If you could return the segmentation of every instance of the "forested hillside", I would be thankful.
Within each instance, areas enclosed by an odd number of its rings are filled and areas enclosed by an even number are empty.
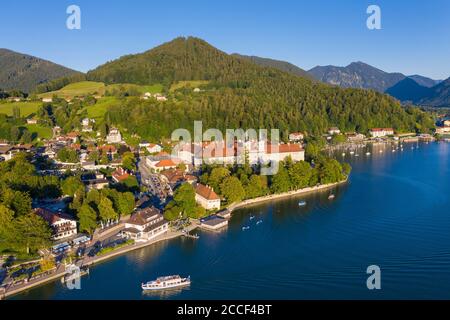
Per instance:
[[[0,89],[6,90],[18,90],[29,93],[35,89],[39,85],[55,79],[80,73],[70,69],[42,59],[5,49],[0,49]]]
[[[371,127],[393,127],[399,131],[427,130],[434,124],[427,115],[416,109],[403,109],[399,103],[390,97],[373,91],[356,89],[344,89],[315,82],[274,69],[258,66],[248,61],[228,55],[214,48],[202,40],[194,38],[178,38],[142,54],[127,56],[102,66],[88,74],[89,79],[109,83],[122,82],[143,84],[157,82],[171,83],[178,80],[211,80],[201,93],[195,94],[185,90],[176,91],[168,102],[162,103],[151,101],[132,100],[111,109],[106,116],[107,121],[113,124],[118,124],[145,137],[158,138],[162,136],[169,136],[172,130],[179,127],[191,128],[194,120],[203,120],[204,126],[222,129],[229,128],[280,128],[285,136],[288,131],[301,130],[314,134],[322,134],[330,126],[338,126],[341,130],[366,132]]]

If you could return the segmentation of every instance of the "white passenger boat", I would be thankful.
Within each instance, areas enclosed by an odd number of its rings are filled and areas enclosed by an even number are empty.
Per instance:
[[[190,276],[186,278],[182,278],[178,275],[172,275],[174,276],[170,276],[160,277],[153,281],[150,281],[146,283],[142,283],[141,286],[143,290],[165,290],[174,288],[178,288],[191,285],[190,284]]]

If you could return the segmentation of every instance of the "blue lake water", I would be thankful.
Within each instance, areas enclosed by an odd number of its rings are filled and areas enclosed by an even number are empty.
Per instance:
[[[129,253],[91,268],[90,275],[82,278],[80,290],[69,290],[58,282],[47,284],[15,297],[13,299],[355,299],[414,299],[419,298],[450,299],[450,143],[429,143],[413,149],[407,143],[403,152],[391,153],[391,147],[383,146],[373,148],[371,157],[361,150],[358,157],[347,154],[344,158],[352,164],[353,170],[349,183],[334,190],[336,197],[333,201],[328,200],[329,191],[250,207],[236,212],[227,229],[219,233],[199,232],[200,240],[176,239]],[[140,288],[141,282],[171,274],[191,275],[192,283],[189,289],[156,295],[144,295]],[[366,286],[368,265],[378,265],[381,269],[381,290],[368,290]],[[307,200],[307,206],[299,207],[298,200]],[[242,231],[242,226],[250,226],[250,230]],[[256,219],[250,220],[250,215],[255,215]],[[260,218],[263,222],[255,225]]]

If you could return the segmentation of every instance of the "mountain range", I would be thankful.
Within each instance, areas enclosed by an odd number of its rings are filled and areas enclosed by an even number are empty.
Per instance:
[[[308,73],[308,72],[293,64],[285,61],[278,60],[253,56],[248,56],[235,53],[231,55],[240,58],[245,59],[260,66],[274,68],[297,76],[304,77],[311,79],[314,79],[314,77]]]
[[[60,65],[39,58],[5,49],[0,49],[0,89],[5,91],[10,90],[19,90],[27,93],[33,91],[37,85],[47,82],[51,80],[72,75],[78,73],[78,72]]]
[[[353,88],[370,89],[389,94],[404,103],[424,104],[434,106],[444,106],[450,104],[448,82],[431,79],[420,75],[405,76],[401,73],[389,73],[362,62],[354,62],[345,67],[331,66],[317,66],[308,71],[288,62],[279,60],[238,54],[225,55],[234,58],[229,66],[229,59],[223,59],[225,53],[218,50],[212,53],[204,49],[209,44],[199,41],[194,43],[190,41],[185,42],[173,41],[140,54],[134,55],[128,55],[114,61],[108,62],[90,71],[86,75],[57,64],[39,58],[5,49],[0,49],[0,89],[7,90],[15,89],[27,92],[41,92],[50,91],[74,81],[79,81],[83,78],[110,83],[136,83],[140,84],[155,83],[169,83],[180,80],[216,79],[223,78],[223,70],[229,68],[241,68],[243,61],[256,65],[276,69],[292,75],[310,80],[314,79],[326,83],[346,88]],[[187,57],[177,54],[182,51],[184,46],[195,46],[198,51],[198,55]],[[167,51],[167,46],[171,47],[170,54],[161,55],[162,51]]]

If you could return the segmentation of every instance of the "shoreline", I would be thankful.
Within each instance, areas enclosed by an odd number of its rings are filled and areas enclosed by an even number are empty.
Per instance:
[[[274,194],[246,200],[232,205],[228,208],[223,211],[227,211],[230,215],[236,210],[246,207],[270,201],[283,199],[304,194],[312,193],[327,190],[346,183],[348,182],[348,178],[339,182],[312,187],[308,187],[296,190],[278,194]]]
[[[147,242],[130,245],[104,255],[91,258],[84,259],[82,263],[76,265],[80,267],[90,267],[126,253],[159,243],[160,242],[174,239],[184,235],[179,231],[171,231]],[[0,300],[16,295],[47,283],[55,281],[62,278],[66,273],[65,268],[61,265],[55,273],[44,279],[41,279],[23,284],[19,285],[16,287],[5,292],[0,292]],[[195,222],[188,228],[188,232],[195,230],[199,226]]]
[[[235,210],[270,201],[278,200],[295,196],[327,190],[348,182],[348,178],[339,182],[323,185],[313,187],[309,187],[283,193],[279,194],[274,194],[247,200],[234,204],[221,212],[226,212],[230,217]],[[135,250],[144,248],[163,241],[170,240],[183,236],[183,233],[179,231],[171,231],[168,233],[160,236],[148,242],[127,246],[111,252],[105,255],[84,259],[80,265],[80,267],[93,266],[97,264],[108,260],[118,256]],[[34,288],[56,280],[62,278],[66,272],[64,267],[60,266],[55,273],[44,279],[40,279],[35,281],[20,285],[10,290],[7,289],[5,292],[0,292],[0,300],[16,295]],[[188,228],[188,232],[195,230],[199,227],[198,221],[193,221],[193,224]]]

